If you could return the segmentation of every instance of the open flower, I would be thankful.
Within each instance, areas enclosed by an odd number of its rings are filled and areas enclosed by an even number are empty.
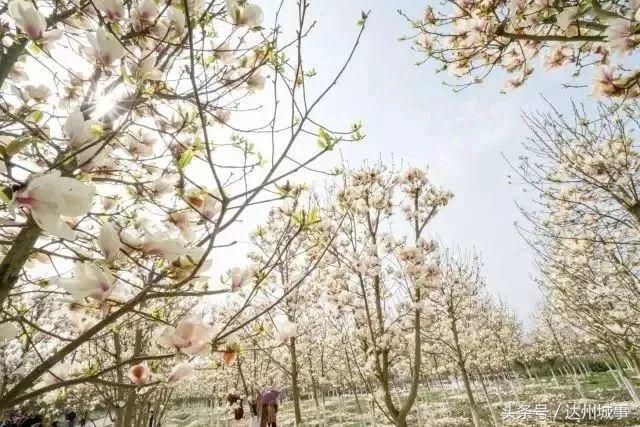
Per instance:
[[[97,9],[103,13],[105,21],[112,22],[116,22],[125,18],[125,9],[123,4],[121,0],[95,0],[94,3]]]
[[[221,198],[219,197],[214,197],[208,193],[201,195],[189,195],[188,200],[189,204],[201,214],[205,219],[211,220],[221,211],[222,207]]]
[[[91,263],[76,263],[74,270],[74,277],[69,279],[59,278],[55,284],[69,292],[75,301],[81,301],[86,298],[91,298],[101,302],[105,300],[114,290],[114,278],[108,270],[104,270]]]
[[[194,366],[190,364],[185,362],[181,362],[174,366],[167,380],[170,383],[174,383],[180,380],[193,374],[194,370],[195,370]]]
[[[110,66],[115,61],[123,57],[125,53],[125,50],[120,41],[114,36],[108,33],[102,28],[97,28],[95,35],[90,33],[87,37],[91,47],[87,50],[88,54],[106,66]]]
[[[165,238],[161,233],[154,233],[147,237],[140,246],[140,248],[147,256],[159,256],[170,262],[171,262],[177,259],[181,256],[185,256],[189,251],[189,249],[185,247],[185,241],[180,238]]]
[[[259,27],[263,21],[263,11],[259,6],[246,2],[242,3],[238,0],[227,0],[227,13],[235,25],[240,26],[245,26],[250,28]]]
[[[211,352],[211,345],[209,341],[211,336],[212,330],[210,325],[200,320],[187,319],[179,322],[175,328],[171,326],[166,326],[159,329],[156,334],[156,339],[159,344],[167,348],[173,348],[187,355],[203,355]]]
[[[78,148],[97,139],[96,136],[95,130],[101,126],[100,122],[91,119],[85,120],[83,113],[79,109],[70,114],[64,126],[64,131],[69,138],[69,142],[72,147]]]
[[[89,212],[94,192],[94,188],[70,177],[60,177],[58,172],[40,176],[31,180],[24,189],[14,192],[9,208],[14,211],[18,206],[27,209],[38,226],[45,231],[55,236],[70,240],[75,239],[75,233],[60,216],[72,217],[81,216]]]
[[[169,214],[170,219],[173,224],[179,229],[182,236],[185,240],[189,242],[193,242],[196,236],[194,230],[190,227],[193,220],[190,214],[190,211],[177,211]]]
[[[142,385],[147,383],[150,378],[151,372],[146,362],[141,363],[133,366],[129,369],[128,374],[129,379],[136,385]]]
[[[238,291],[247,284],[248,284],[254,272],[254,268],[240,267],[233,267],[230,273],[231,283],[231,291],[236,292]]]
[[[298,327],[296,323],[287,320],[283,323],[278,332],[279,337],[282,342],[286,342],[298,335]]]
[[[132,15],[133,26],[136,31],[139,31],[153,22],[157,16],[157,8],[156,3],[152,0],[142,0],[141,2],[135,5]]]
[[[130,154],[135,157],[151,157],[154,153],[154,146],[157,141],[151,134],[141,132],[135,135],[129,135],[127,138],[128,148],[127,148]]]
[[[106,223],[101,227],[99,237],[99,245],[102,253],[106,260],[110,262],[114,261],[118,256],[120,249],[122,245],[120,239],[116,230],[113,223]]]
[[[153,52],[144,52],[140,55],[140,59],[136,59],[130,66],[130,70],[133,77],[139,81],[150,80],[162,80],[162,72],[155,66],[157,58],[157,55]]]
[[[609,47],[612,52],[616,52],[622,54],[630,52],[634,50],[640,40],[639,36],[635,34],[635,22],[622,18],[617,18],[609,21],[605,32],[605,36]]]
[[[51,95],[51,91],[48,86],[44,85],[26,85],[24,88],[24,92],[27,98],[27,99],[31,99],[35,101],[44,101]]]
[[[8,7],[9,13],[13,18],[17,26],[26,33],[29,38],[36,40],[42,38],[46,29],[46,21],[44,17],[35,7],[32,3],[22,0],[13,0]]]

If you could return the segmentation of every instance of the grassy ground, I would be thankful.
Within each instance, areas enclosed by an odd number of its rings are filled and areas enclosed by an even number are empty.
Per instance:
[[[498,424],[504,426],[532,425],[541,426],[627,426],[640,425],[640,413],[625,390],[618,386],[610,373],[604,372],[580,377],[580,384],[584,397],[581,396],[572,380],[559,378],[557,386],[552,378],[543,378],[539,381],[521,380],[515,387],[515,393],[505,384],[499,392],[493,384],[486,384]],[[324,405],[317,408],[313,400],[302,401],[303,426],[383,426],[390,425],[380,410],[373,411],[367,396],[360,396],[359,407],[354,396],[326,397]],[[418,403],[410,415],[409,426],[471,426],[471,416],[466,396],[462,390],[430,390],[425,387],[419,393]],[[189,407],[173,407],[168,411],[167,427],[223,427],[235,425],[229,418],[225,408],[212,409],[197,405]],[[478,402],[482,425],[494,425],[484,394],[479,386],[475,389],[475,397]],[[289,402],[284,402],[279,409],[279,426],[293,426],[293,408]],[[238,426],[249,426],[249,421],[243,421]],[[634,382],[640,390],[640,382],[634,378]],[[620,416],[624,419],[610,419]]]

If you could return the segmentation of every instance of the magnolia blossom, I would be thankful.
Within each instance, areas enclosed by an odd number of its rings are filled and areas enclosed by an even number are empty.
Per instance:
[[[120,249],[122,246],[120,239],[116,230],[113,223],[106,223],[101,227],[98,241],[102,253],[106,260],[110,262],[114,261],[118,256]]]
[[[162,72],[155,66],[157,58],[156,52],[146,52],[141,54],[141,57],[131,64],[130,69],[132,74],[138,81],[151,80],[158,80],[162,79]]]
[[[69,142],[72,147],[77,148],[82,146],[87,143],[95,141],[97,139],[96,134],[96,130],[100,128],[101,126],[100,122],[91,119],[85,120],[83,113],[80,110],[76,110],[70,114],[64,126],[64,131],[69,138]]]
[[[263,10],[258,6],[245,1],[242,5],[239,0],[226,0],[227,8],[227,12],[235,25],[240,26],[246,26],[251,28],[261,26],[263,19]]]
[[[159,329],[156,333],[156,341],[162,346],[169,348],[174,348],[185,354],[192,355],[203,355],[211,352],[211,343],[209,342],[212,333],[212,329],[210,325],[200,320],[188,319],[179,322],[175,328],[171,326],[165,326]]]
[[[151,157],[154,153],[154,146],[157,141],[152,135],[145,133],[141,133],[134,136],[132,135],[128,137],[128,151],[135,157]]]
[[[35,7],[33,3],[23,0],[13,0],[8,6],[8,10],[15,22],[17,27],[26,33],[28,37],[34,40],[44,39],[49,42],[57,40],[61,34],[60,30],[54,30],[46,31],[47,24],[45,18]]]
[[[69,240],[75,239],[75,233],[60,216],[74,217],[84,215],[89,211],[94,191],[93,187],[72,178],[59,176],[59,172],[40,176],[31,180],[24,189],[14,192],[9,208],[14,211],[17,207],[26,208],[39,227],[52,235]]]
[[[278,333],[280,340],[284,342],[289,340],[297,336],[298,332],[298,325],[295,323],[290,321],[286,321],[279,329]]]
[[[168,378],[167,377],[167,382],[174,383],[180,380],[193,374],[195,370],[194,366],[190,364],[185,362],[181,362],[174,366]]]
[[[74,270],[74,277],[69,279],[62,278],[57,280],[57,285],[68,291],[71,295],[74,301],[81,301],[86,298],[91,298],[101,302],[105,300],[114,290],[114,278],[108,270],[104,270],[91,263],[76,263]]]
[[[202,216],[209,220],[213,219],[221,210],[222,208],[220,197],[215,197],[207,193],[201,196],[193,195],[188,197],[188,201],[190,205],[194,207]]]
[[[254,272],[252,268],[242,267],[233,267],[230,273],[231,283],[231,288],[232,292],[238,291],[247,284],[248,284]]]
[[[179,229],[182,236],[187,242],[193,242],[196,238],[194,230],[191,227],[192,218],[189,214],[189,211],[177,211],[169,214],[171,220],[176,226]]]
[[[111,22],[116,22],[125,19],[125,9],[122,0],[95,0],[94,3],[97,9],[103,13],[106,21]]]
[[[26,85],[23,90],[28,99],[32,99],[36,101],[43,101],[47,99],[51,95],[51,91],[49,87],[45,85]]]
[[[265,79],[260,72],[260,70],[255,70],[249,77],[246,82],[249,89],[254,90],[263,90],[265,86]]]
[[[106,66],[110,66],[115,61],[123,57],[125,53],[125,50],[122,44],[116,37],[111,34],[106,32],[103,28],[97,28],[95,35],[89,34],[87,37],[91,47],[87,49],[87,53]]]
[[[89,171],[95,168],[110,166],[112,160],[111,157],[112,148],[99,143],[93,143],[97,140],[103,126],[100,122],[91,119],[85,120],[83,113],[77,110],[70,114],[64,126],[64,130],[69,138],[70,146],[77,149],[76,160],[77,165],[84,171]]]
[[[137,31],[139,31],[150,24],[154,21],[157,15],[157,8],[156,3],[152,0],[142,0],[140,3],[136,4],[132,13],[132,18],[134,29]]]
[[[171,262],[182,256],[189,254],[189,249],[185,247],[185,241],[180,238],[165,238],[159,233],[155,233],[151,235],[141,243],[140,248],[146,255],[153,256],[160,256]]]
[[[636,24],[628,19],[620,18],[610,20],[605,32],[605,34],[610,50],[621,54],[633,51],[635,47],[640,39],[635,33],[634,28]]]
[[[151,373],[146,361],[139,364],[133,366],[129,369],[128,374],[129,379],[136,385],[141,385],[145,384],[149,381]]]

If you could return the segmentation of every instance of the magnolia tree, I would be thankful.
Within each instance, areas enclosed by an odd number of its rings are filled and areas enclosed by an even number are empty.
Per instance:
[[[640,17],[637,2],[576,0],[568,2],[549,0],[512,0],[506,1],[478,0],[456,0],[427,5],[423,17],[410,21],[419,32],[414,36],[416,48],[428,58],[441,64],[440,70],[450,69],[461,81],[453,86],[460,88],[481,82],[497,67],[512,75],[507,82],[507,88],[519,87],[525,83],[539,62],[543,69],[570,68],[576,77],[585,69],[595,68],[593,90],[594,94],[611,97],[636,97],[640,95],[640,74],[630,57],[640,42],[638,28]]]
[[[529,117],[528,122],[534,133],[526,147],[533,157],[525,157],[516,172],[539,193],[532,211],[526,213],[535,233],[529,237],[539,259],[541,285],[545,288],[551,303],[565,319],[606,343],[631,354],[636,353],[638,311],[633,301],[638,298],[638,227],[640,223],[640,201],[638,194],[638,151],[634,138],[637,127],[638,107],[634,102],[619,108],[600,106],[598,120],[589,121],[584,113],[576,109],[574,119],[570,121],[555,113]]]
[[[277,12],[269,30],[260,6],[244,1],[110,2],[59,2],[14,0],[0,4],[3,29],[0,68],[0,167],[4,213],[0,229],[3,257],[0,263],[0,351],[4,354],[0,384],[0,410],[35,401],[59,401],[75,386],[89,387],[105,407],[115,407],[118,426],[145,425],[144,412],[170,395],[170,386],[190,374],[216,351],[228,356],[236,353],[235,333],[254,318],[242,316],[254,294],[248,291],[245,303],[216,311],[217,295],[246,287],[258,287],[269,277],[292,241],[284,237],[271,254],[255,266],[224,266],[221,256],[234,241],[231,234],[243,231],[238,223],[266,203],[291,196],[287,178],[301,170],[342,141],[361,138],[358,125],[342,133],[321,127],[313,112],[347,68],[366,22],[363,14],[356,40],[339,71],[314,89],[315,97],[307,90],[312,74],[303,63],[304,42],[315,23],[308,22],[307,3],[297,3],[298,19],[290,40],[285,40]],[[297,149],[299,140],[320,139],[320,148]],[[208,270],[232,268],[219,279]]]
[[[300,406],[300,391],[299,378],[302,364],[308,360],[298,340],[313,340],[312,318],[313,314],[310,309],[320,293],[313,281],[309,281],[308,265],[318,261],[325,251],[324,240],[314,237],[314,230],[319,221],[317,208],[299,209],[297,198],[293,202],[272,210],[265,225],[254,231],[252,239],[256,248],[250,255],[257,263],[264,262],[275,255],[278,260],[269,281],[269,287],[264,290],[263,297],[267,299],[274,308],[268,315],[275,345],[283,344],[288,353],[284,358],[280,353],[264,352],[289,378],[290,391],[293,403],[296,425],[302,424],[302,414]],[[280,242],[284,239],[290,241],[289,245],[283,248]],[[291,228],[291,223],[302,225]]]
[[[416,398],[421,372],[421,320],[425,301],[439,273],[432,260],[434,244],[425,237],[427,225],[448,202],[453,194],[437,188],[431,184],[423,170],[411,167],[400,174],[379,164],[346,172],[343,183],[335,192],[335,202],[325,210],[326,220],[332,222],[327,228],[337,230],[338,236],[329,246],[329,253],[323,262],[323,275],[328,295],[349,320],[359,343],[356,349],[367,362],[363,370],[373,389],[375,401],[388,419],[398,426],[406,426],[408,415]],[[408,381],[409,393],[396,400],[391,392],[394,379]],[[403,217],[410,234],[406,235],[391,226],[393,221],[399,222]],[[404,363],[407,356],[411,360],[410,368]]]
[[[481,264],[476,256],[455,256],[444,250],[438,258],[436,263],[439,274],[434,291],[427,298],[426,314],[427,318],[421,331],[425,342],[430,343],[431,354],[440,360],[440,364],[458,373],[462,380],[468,401],[474,425],[479,426],[481,422],[471,382],[471,374],[479,371],[480,353],[488,344],[491,333],[488,316],[490,312],[484,280],[481,274]]]
[[[568,119],[556,112],[526,117],[534,136],[525,144],[529,153],[515,169],[521,179],[537,193],[532,209],[524,212],[532,227],[524,233],[535,252],[539,269],[538,281],[547,298],[549,315],[543,317],[562,363],[576,377],[576,365],[569,362],[571,351],[562,351],[560,341],[554,337],[552,324],[561,320],[593,346],[603,349],[619,368],[619,359],[627,359],[636,370],[639,365],[637,342],[639,314],[635,302],[638,297],[638,228],[640,224],[638,186],[638,148],[634,138],[637,131],[638,105],[632,102],[621,105],[598,105],[598,117],[594,121],[581,109],[574,107],[574,118]],[[622,381],[635,401],[637,395],[625,377]]]

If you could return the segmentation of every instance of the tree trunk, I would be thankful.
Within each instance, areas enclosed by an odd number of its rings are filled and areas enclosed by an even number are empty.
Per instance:
[[[27,224],[16,237],[14,241],[6,255],[0,263],[0,307],[2,306],[19,277],[22,269],[32,251],[35,244],[41,232],[40,228],[30,220]]]
[[[292,398],[294,409],[295,419],[296,425],[300,426],[302,424],[300,404],[300,394],[298,380],[298,366],[296,348],[296,341],[295,337],[291,337],[289,349],[291,354],[291,382]]]
[[[457,360],[457,362],[463,381],[464,386],[469,403],[473,423],[475,427],[481,427],[480,419],[475,400],[466,368],[465,363],[459,341],[457,326],[454,318],[452,316],[451,321],[451,329],[453,337]]]

